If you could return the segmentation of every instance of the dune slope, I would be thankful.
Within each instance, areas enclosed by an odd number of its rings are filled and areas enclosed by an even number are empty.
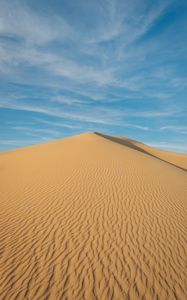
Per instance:
[[[89,133],[62,140],[2,153],[0,157],[0,299],[64,299],[73,300],[84,299],[88,300],[113,299],[158,299],[186,299],[186,251],[187,221],[186,217],[187,187],[187,174],[185,170],[186,155],[179,161],[176,154],[162,156],[162,151],[156,150],[151,153],[148,148],[141,150],[133,143],[121,143],[122,139],[93,133]]]
[[[105,135],[101,135],[100,133],[100,135],[113,141],[130,147],[141,152],[143,152],[147,154],[164,161],[172,164],[178,167],[187,171],[187,156],[186,154],[170,152],[169,151],[159,150],[152,147],[146,145],[137,141],[131,139],[119,137],[113,137]]]

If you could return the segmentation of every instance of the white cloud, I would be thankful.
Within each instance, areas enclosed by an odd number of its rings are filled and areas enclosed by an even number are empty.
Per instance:
[[[182,134],[187,134],[187,126],[180,126],[176,125],[173,125],[169,126],[164,126],[159,129],[163,131],[167,131],[176,132]]]
[[[118,126],[135,128],[143,130],[148,130],[148,127],[137,124],[134,121],[130,123],[123,118],[129,119],[130,118],[136,119],[141,118],[152,118],[169,117],[175,114],[176,116],[176,110],[172,109],[165,111],[159,110],[161,111],[142,111],[136,112],[133,110],[128,109],[124,110],[107,108],[108,107],[99,107],[91,108],[91,110],[89,106],[82,106],[75,111],[68,110],[68,109],[64,110],[62,107],[58,106],[53,107],[38,105],[30,105],[23,103],[17,102],[12,100],[8,102],[0,100],[0,107],[5,108],[16,110],[28,111],[56,117],[62,118],[73,121],[89,123],[106,125],[113,126]]]
[[[32,133],[32,135],[37,133],[38,134],[45,134],[53,136],[57,136],[59,135],[59,131],[50,129],[45,129],[33,127],[23,126],[11,126],[10,129],[19,131],[25,134],[31,135]]]
[[[39,119],[36,119],[36,121],[41,123],[42,124],[43,124],[55,127],[59,127],[71,129],[80,129],[81,127],[77,125],[67,124],[62,121],[61,122],[57,122],[41,119],[37,118]]]
[[[30,105],[22,103],[14,103],[0,102],[0,107],[2,108],[6,108],[16,110],[29,111],[57,117],[63,118],[71,120],[76,120],[76,121],[93,123],[104,124],[112,124],[111,120],[111,116],[106,116],[108,115],[103,116],[103,112],[101,111],[95,113],[95,115],[93,111],[87,111],[87,113],[83,111],[79,112],[65,112],[58,108],[54,108],[45,106]]]
[[[23,2],[6,0],[1,0],[0,7],[0,33],[8,37],[13,38],[19,38],[28,44],[33,44],[40,45],[45,44],[57,39],[61,39],[66,36],[70,33],[70,26],[66,23],[64,19],[56,16],[51,13],[50,17],[44,14],[39,14],[35,11],[34,11],[27,5]]]
[[[95,33],[91,38],[86,41],[89,43],[98,43],[110,41],[116,38],[123,38],[123,47],[128,45],[138,39],[145,34],[159,17],[160,17],[171,2],[170,0],[166,1],[159,1],[156,6],[155,4],[150,5],[149,1],[138,1],[134,0],[130,1],[125,1],[107,0],[99,3],[97,9],[99,12],[96,22],[97,22],[96,27]]]
[[[168,117],[179,114],[180,111],[173,108],[174,109],[162,110],[163,109],[148,111],[144,110],[144,111],[132,111],[130,112],[129,110],[129,114],[131,117],[148,118],[157,118]]]
[[[3,87],[1,92],[0,107],[17,110],[29,111],[53,117],[64,119],[66,123],[47,121],[43,120],[43,124],[55,127],[74,129],[81,127],[83,122],[90,126],[114,126],[127,127],[147,131],[157,122],[157,128],[166,123],[159,123],[160,119],[167,120],[172,116],[178,118],[181,114],[182,98],[175,98],[178,92],[187,87],[185,78],[175,73],[175,69],[163,63],[168,53],[173,51],[162,42],[169,36],[163,34],[162,39],[156,36],[150,41],[139,41],[152,27],[159,19],[172,1],[126,0],[80,1],[79,5],[72,1],[72,11],[64,17],[64,4],[63,11],[48,10],[49,6],[43,3],[45,10],[36,10],[28,5],[29,1],[15,0],[0,0],[0,79],[8,87]],[[161,130],[185,133],[186,128],[169,128],[165,126]],[[172,106],[172,103],[177,103],[177,108]],[[77,126],[71,125],[72,121],[76,122]],[[46,134],[41,132],[31,134]],[[16,90],[15,85],[21,86]],[[38,91],[41,91],[41,95],[37,95]],[[145,124],[144,119],[148,119]]]
[[[41,142],[41,138],[37,138],[39,139],[28,139],[30,140],[22,139],[3,139],[5,140],[1,139],[0,142],[0,146],[16,146],[21,147],[26,145],[30,145],[34,144],[39,143]]]
[[[62,104],[70,105],[79,104],[84,104],[85,102],[84,100],[72,98],[72,97],[60,95],[57,95],[53,97],[49,100],[52,102],[56,102]]]
[[[177,141],[176,143],[164,142],[153,142],[155,143],[148,142],[144,142],[147,144],[153,147],[164,150],[172,151],[182,153],[187,153],[187,144],[181,144],[183,143],[177,144]]]
[[[95,19],[95,25],[91,39],[87,37],[84,31],[81,31],[81,40],[77,39],[79,28],[75,28],[76,24],[72,23],[70,27],[62,16],[50,14],[50,19],[47,14],[40,14],[32,9],[24,3],[17,1],[12,5],[12,1],[2,1],[0,5],[0,30],[1,34],[14,38],[20,37],[23,41],[12,43],[11,40],[2,42],[0,46],[0,63],[1,71],[8,76],[13,76],[15,80],[31,80],[37,82],[38,76],[34,79],[28,75],[31,66],[35,68],[39,71],[40,77],[47,76],[50,82],[55,76],[62,79],[67,79],[70,86],[73,84],[86,86],[88,84],[97,85],[99,89],[103,86],[116,86],[123,87],[129,90],[140,90],[145,78],[135,76],[127,77],[122,79],[118,73],[121,67],[117,62],[113,55],[113,51],[105,52],[105,48],[99,46],[101,41],[109,40],[116,36],[120,35],[123,37],[118,47],[118,51],[125,51],[123,58],[130,52],[124,48],[145,33],[163,11],[170,1],[161,3],[156,7],[149,8],[147,12],[143,11],[147,8],[147,1],[140,3],[136,1],[129,2],[117,1],[105,1],[95,6],[99,9],[99,17]],[[79,56],[70,59],[66,53],[57,48],[50,50],[46,47],[40,47],[52,41],[57,41],[61,42],[66,38],[74,42],[72,51]],[[99,45],[95,47],[95,52],[92,52],[93,56],[92,64],[88,64],[85,59],[78,57],[88,49],[91,41]],[[96,57],[99,57],[100,63],[96,63]],[[89,4],[86,9],[90,9]],[[94,46],[91,46],[91,52]],[[85,87],[79,87],[83,90]],[[105,58],[103,62],[103,54]],[[66,40],[63,44],[66,45]],[[130,60],[132,58],[130,53]]]

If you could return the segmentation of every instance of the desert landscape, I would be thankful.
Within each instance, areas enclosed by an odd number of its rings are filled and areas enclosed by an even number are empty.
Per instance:
[[[187,296],[186,284],[187,234],[187,155],[158,150],[130,139],[116,136],[110,136],[94,132],[14,150],[0,152],[0,299],[39,299],[96,300],[124,299],[131,300],[184,300]]]

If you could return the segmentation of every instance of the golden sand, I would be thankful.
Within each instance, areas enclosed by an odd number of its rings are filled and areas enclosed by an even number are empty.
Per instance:
[[[0,299],[37,299],[100,300],[105,299],[166,300],[187,299],[185,280],[186,276],[187,222],[187,155],[173,153],[157,150],[132,140],[118,137],[112,137],[94,133],[89,133],[48,143],[0,153]]]

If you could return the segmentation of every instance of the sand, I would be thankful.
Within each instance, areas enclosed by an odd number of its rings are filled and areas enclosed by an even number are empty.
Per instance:
[[[187,222],[186,214],[187,210],[187,155],[171,153],[157,150],[132,140],[93,133],[88,133],[48,143],[0,153],[0,299],[62,299],[75,300],[126,299],[159,300],[186,299],[187,295],[185,280],[186,276]]]

